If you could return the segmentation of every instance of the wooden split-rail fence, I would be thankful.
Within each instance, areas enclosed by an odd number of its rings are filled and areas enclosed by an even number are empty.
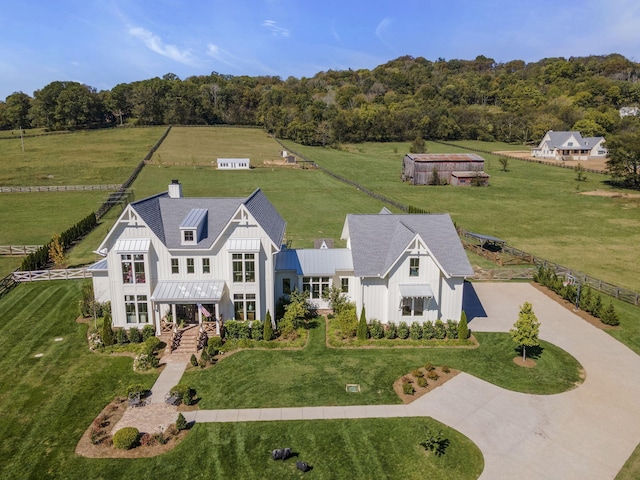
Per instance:
[[[43,246],[41,245],[0,245],[0,256],[25,256],[31,253],[35,252]]]
[[[66,280],[77,279],[92,278],[92,273],[85,268],[71,268],[69,269],[55,269],[47,270],[25,271],[15,271],[12,275],[14,281],[19,282],[48,281],[49,280]]]
[[[0,186],[0,193],[18,193],[41,192],[78,191],[114,191],[120,189],[122,185],[116,184],[109,184],[105,185],[64,185],[42,186]]]

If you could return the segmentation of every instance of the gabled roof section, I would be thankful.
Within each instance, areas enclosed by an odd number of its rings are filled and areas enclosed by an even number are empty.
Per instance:
[[[251,214],[278,248],[282,244],[286,223],[259,188],[248,197],[244,198],[198,198],[190,197],[170,198],[167,192],[135,202],[130,205],[164,245],[171,249],[209,249],[231,221],[236,213],[243,205]],[[206,235],[199,239],[195,245],[182,245],[181,228],[186,221],[195,215],[199,216],[205,224]],[[203,210],[207,212],[206,216],[201,216]]]
[[[600,141],[604,140],[604,137],[589,137],[583,138],[580,132],[576,131],[549,131],[545,136],[549,140],[546,142],[541,142],[541,145],[545,143],[547,144],[549,149],[560,148],[577,148],[581,147],[584,149],[588,148],[591,149]],[[567,145],[571,141],[575,141],[574,145]]]
[[[260,224],[277,248],[280,248],[284,238],[286,223],[272,204],[260,189],[256,189],[244,202],[244,205],[256,220]]]
[[[276,271],[295,271],[297,275],[317,276],[333,275],[338,271],[350,271],[354,268],[351,254],[351,250],[344,248],[338,249],[284,249],[275,255],[276,263]]]
[[[191,210],[184,219],[180,225],[180,228],[185,229],[197,229],[204,220],[206,219],[208,211],[202,208],[196,208]]]
[[[472,276],[473,272],[449,214],[408,214],[404,215],[388,214],[386,215],[347,215],[344,231],[349,235],[353,258],[354,274],[358,276],[383,276],[404,252],[414,238],[419,237],[433,255],[447,276]]]

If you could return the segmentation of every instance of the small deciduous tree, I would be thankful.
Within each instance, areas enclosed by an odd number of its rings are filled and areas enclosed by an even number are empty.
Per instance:
[[[426,144],[423,138],[419,135],[413,141],[411,144],[409,149],[410,153],[419,153],[417,154],[426,153],[427,149]]]
[[[518,318],[510,332],[511,337],[518,347],[522,348],[524,362],[526,359],[526,347],[539,346],[539,332],[540,324],[532,308],[532,303],[526,302],[521,306]]]
[[[51,241],[49,245],[49,256],[50,260],[54,263],[56,267],[63,267],[65,263],[66,258],[65,257],[64,248],[62,244],[61,238],[59,234],[54,234]]]
[[[501,156],[498,159],[501,165],[503,173],[508,171],[508,161],[509,161],[508,157],[505,157]]]
[[[368,336],[368,326],[367,328],[365,309],[364,305],[363,305],[357,329],[357,339],[360,340],[367,340]]]

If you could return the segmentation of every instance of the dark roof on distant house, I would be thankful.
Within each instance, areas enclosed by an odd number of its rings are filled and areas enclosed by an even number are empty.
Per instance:
[[[383,276],[406,250],[413,239],[417,236],[423,241],[447,276],[472,276],[474,272],[469,262],[449,214],[379,214],[377,215],[348,215],[343,230],[343,238],[349,237],[353,258],[354,275],[359,276]]]

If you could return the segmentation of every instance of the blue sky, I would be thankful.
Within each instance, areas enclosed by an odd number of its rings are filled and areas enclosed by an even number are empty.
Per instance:
[[[172,73],[182,78],[215,72],[236,75],[263,75],[309,77],[320,71],[365,68],[369,69],[403,55],[422,56],[428,59],[472,59],[481,54],[501,62],[519,59],[529,62],[548,57],[567,57],[618,53],[640,63],[640,3],[636,0],[395,0],[229,0],[0,0],[0,100],[17,90],[29,94],[55,80],[79,81],[103,91],[115,85]]]

